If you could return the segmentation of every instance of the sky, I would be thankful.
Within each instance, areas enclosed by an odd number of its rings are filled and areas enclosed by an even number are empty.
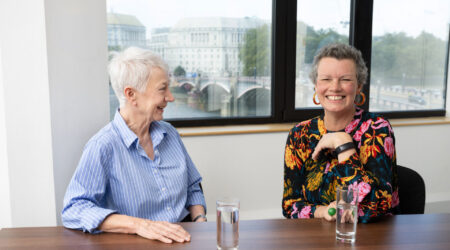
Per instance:
[[[266,0],[148,0],[107,0],[107,11],[111,12],[134,15],[147,27],[148,33],[154,28],[161,27],[173,27],[182,17],[238,17],[253,16],[268,20],[271,19],[272,0]],[[380,35],[390,32],[404,32],[412,36],[417,36],[424,30],[446,40],[448,37],[450,17],[450,0],[374,0],[374,11],[373,34]],[[344,23],[349,20],[349,12],[350,0],[298,0],[298,14],[297,19],[303,21],[317,29],[333,27],[340,33],[348,32],[348,27]]]

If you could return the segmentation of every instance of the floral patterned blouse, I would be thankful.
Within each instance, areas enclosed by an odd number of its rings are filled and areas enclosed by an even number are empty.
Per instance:
[[[345,127],[345,132],[352,136],[357,152],[339,164],[337,156],[326,150],[317,161],[312,160],[311,156],[318,142],[327,131],[324,125],[323,115],[300,123],[290,130],[285,149],[284,176],[284,191],[282,203],[283,215],[287,218],[313,218],[316,205],[327,205],[336,199],[336,186],[357,186],[359,190],[359,204],[358,209],[359,221],[366,223],[386,214],[398,213],[399,207],[397,170],[394,134],[390,124],[387,120],[380,116],[357,108],[353,120]]]

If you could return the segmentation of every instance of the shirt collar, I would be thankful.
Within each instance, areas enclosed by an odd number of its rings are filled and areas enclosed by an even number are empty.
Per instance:
[[[112,122],[117,129],[118,134],[122,139],[128,149],[134,142],[138,141],[138,137],[128,126],[117,109],[114,118]],[[156,146],[160,143],[167,133],[165,127],[161,125],[159,121],[153,121],[149,129],[151,134],[153,145]]]
[[[158,121],[153,121],[150,126],[150,132],[152,140],[154,147],[158,146],[167,134],[166,128]]]
[[[117,131],[119,135],[120,136],[127,147],[128,149],[138,138],[134,132],[130,129],[119,112],[119,109],[117,109],[115,114],[114,119],[112,122],[113,124],[117,129]]]

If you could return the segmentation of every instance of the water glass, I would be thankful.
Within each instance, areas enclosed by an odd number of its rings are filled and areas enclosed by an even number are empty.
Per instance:
[[[356,234],[356,229],[358,217],[358,187],[338,187],[336,194],[337,209],[336,224],[336,239],[341,242],[347,243],[351,243],[355,242]]]
[[[239,210],[240,204],[238,199],[232,198],[224,198],[216,201],[217,223],[217,249],[238,249],[239,243]]]

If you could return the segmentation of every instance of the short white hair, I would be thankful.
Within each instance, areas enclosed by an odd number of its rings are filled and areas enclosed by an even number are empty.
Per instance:
[[[108,66],[108,70],[111,84],[116,96],[118,99],[121,107],[125,106],[126,99],[124,93],[125,86],[129,86],[140,92],[144,92],[147,86],[148,80],[150,78],[153,68],[157,67],[163,70],[167,73],[168,71],[168,65],[157,55],[148,50],[143,49],[136,47],[129,47],[121,52],[114,54]]]

